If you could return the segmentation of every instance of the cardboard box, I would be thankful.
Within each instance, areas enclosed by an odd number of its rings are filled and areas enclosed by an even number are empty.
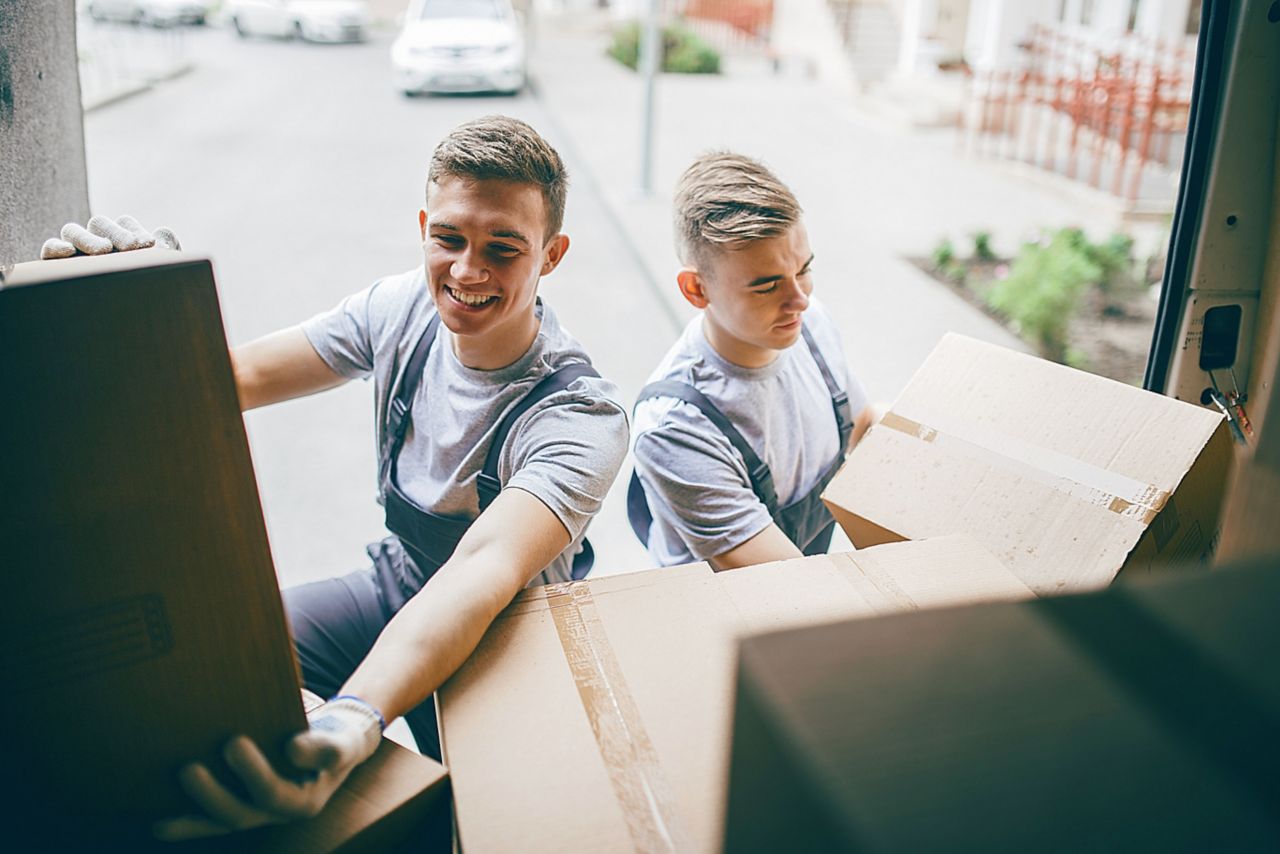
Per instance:
[[[1273,558],[1252,568],[1176,574],[1090,594],[890,616],[749,638],[741,646],[725,839],[727,851],[1273,851],[1280,836],[1280,667],[1280,623],[1273,612],[1280,597],[1280,564]]]
[[[736,637],[776,628],[960,602],[1031,597],[1031,592],[971,539],[961,537],[892,545],[859,553],[824,555],[715,573],[704,563],[524,590],[495,622],[470,660],[439,692],[443,749],[452,780],[459,845],[464,854],[513,851],[718,850],[726,779]]]
[[[971,534],[1040,595],[1105,587],[1124,569],[1132,576],[1163,565],[1207,557],[1214,545],[1231,446],[1223,417],[1209,410],[955,334],[946,335],[880,422],[869,430],[822,496],[856,547],[959,533]]]
[[[288,768],[281,749],[287,737],[306,726],[298,678],[235,389],[210,262],[178,253],[157,250],[16,265],[0,278],[0,449],[0,546],[7,586],[0,600],[0,660],[9,697],[4,711],[9,778],[3,818],[13,838],[39,840],[47,850],[142,850],[149,846],[151,822],[192,811],[175,777],[181,764],[199,758],[221,774],[220,747],[235,732],[252,736],[280,768]],[[388,744],[321,815],[311,821],[209,843],[202,850],[332,851],[365,839],[404,837],[447,792],[441,766]]]
[[[11,570],[0,610],[7,689],[23,701],[7,704],[6,714],[22,732],[49,736],[22,740],[16,758],[18,777],[27,781],[19,809],[47,811],[61,824],[80,822],[94,835],[122,833],[190,808],[174,776],[182,762],[199,758],[219,768],[219,746],[233,732],[249,733],[281,765],[284,738],[305,726],[296,672],[231,370],[210,262],[177,253],[153,250],[16,265],[0,287],[0,389],[7,413],[0,421],[0,553]]]

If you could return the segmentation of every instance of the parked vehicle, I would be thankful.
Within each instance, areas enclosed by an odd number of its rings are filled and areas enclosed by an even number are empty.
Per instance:
[[[525,49],[521,23],[509,0],[412,0],[403,27],[391,50],[394,85],[407,95],[429,92],[500,92],[514,94],[520,91],[526,82]]]
[[[353,42],[365,40],[370,15],[365,0],[228,0],[226,11],[230,24],[241,37],[260,36],[283,38],[295,38],[315,42]]]
[[[134,23],[143,23],[158,27],[185,24],[204,24],[212,5],[212,0],[89,0],[83,7],[94,20],[113,20]]]

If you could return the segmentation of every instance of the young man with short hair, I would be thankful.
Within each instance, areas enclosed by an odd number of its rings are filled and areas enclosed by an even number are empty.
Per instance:
[[[789,189],[761,163],[739,154],[716,152],[699,157],[680,178],[674,200],[677,251],[682,267],[676,278],[683,297],[701,312],[666,355],[639,396],[633,422],[635,469],[627,501],[633,528],[660,566],[708,559],[718,570],[827,551],[835,522],[818,497],[852,445],[870,425],[871,415],[862,386],[847,370],[838,330],[813,296],[812,255],[799,204]]]
[[[593,371],[589,358],[537,296],[538,282],[562,261],[570,243],[561,230],[567,175],[558,153],[525,123],[505,117],[486,117],[455,128],[434,150],[427,181],[426,206],[419,213],[425,266],[381,279],[327,313],[235,349],[232,362],[243,409],[309,395],[357,378],[373,379],[378,429],[380,495],[392,536],[368,548],[373,567],[284,591],[286,606],[306,686],[331,700],[309,716],[310,730],[293,737],[285,752],[309,776],[298,781],[277,774],[250,739],[235,738],[224,751],[228,764],[241,778],[249,799],[231,793],[199,763],[184,768],[179,779],[204,813],[157,824],[157,836],[176,840],[284,821],[317,813],[353,768],[374,753],[386,721],[405,715],[423,752],[440,758],[432,693],[467,659],[497,614],[528,584],[582,577],[590,560],[583,533],[605,496],[626,453],[629,431],[616,387]]]

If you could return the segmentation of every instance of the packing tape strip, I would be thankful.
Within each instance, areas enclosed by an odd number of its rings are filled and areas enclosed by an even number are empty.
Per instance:
[[[1119,515],[1149,524],[1164,507],[1170,496],[1169,492],[1128,477],[1022,441],[1010,436],[1001,436],[998,444],[960,436],[957,431],[943,430],[911,420],[891,411],[884,415],[880,424],[900,432],[1041,483],[1091,505],[1103,507]]]
[[[609,643],[587,582],[566,582],[545,586],[545,593],[563,649],[615,793],[637,852],[672,852],[689,850],[678,830],[673,797],[654,749]]]
[[[862,578],[895,606],[895,612],[907,612],[919,610],[919,605],[896,583],[891,574],[884,569],[873,555],[865,551],[858,551],[848,554],[850,562],[854,564]],[[849,576],[845,575],[847,581]]]

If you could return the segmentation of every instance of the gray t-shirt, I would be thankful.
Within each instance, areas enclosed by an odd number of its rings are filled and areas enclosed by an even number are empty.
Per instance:
[[[550,307],[540,303],[541,328],[532,346],[514,364],[490,371],[467,368],[455,356],[452,333],[441,323],[411,405],[411,423],[397,461],[397,481],[402,491],[420,507],[440,516],[471,521],[479,515],[476,480],[500,421],[543,377],[567,365],[591,362],[579,343],[560,325]],[[499,459],[498,476],[504,488],[517,487],[537,497],[557,516],[571,535],[572,543],[532,584],[566,580],[590,518],[597,512],[625,457],[628,441],[627,417],[615,384],[603,378],[583,377],[532,407],[515,422]],[[421,268],[380,280],[302,325],[303,332],[323,361],[341,377],[374,379],[378,454],[384,446],[388,408],[404,366],[436,310]],[[385,502],[386,483],[379,483],[379,503]]]
[[[767,508],[753,493],[744,461],[721,431],[693,405],[661,396],[639,403],[634,417],[635,463],[653,519],[648,542],[649,555],[664,566],[712,558],[739,546],[773,523]],[[830,394],[818,366],[802,338],[762,369],[743,368],[726,361],[710,346],[699,316],[689,324],[648,381],[677,380],[697,388],[720,409],[771,470],[780,507],[807,495],[833,461],[839,449],[839,434]],[[837,384],[848,393],[851,414],[856,417],[868,403],[862,386],[848,371],[837,328],[815,299],[803,316]]]

